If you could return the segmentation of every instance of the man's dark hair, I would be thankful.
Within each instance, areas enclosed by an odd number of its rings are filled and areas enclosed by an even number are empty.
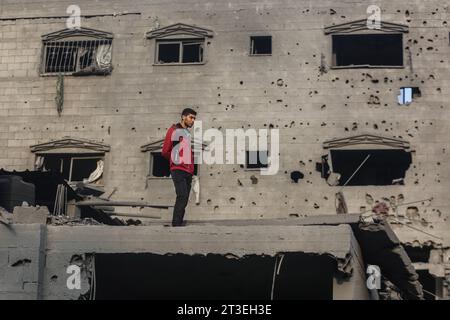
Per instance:
[[[197,115],[197,112],[190,108],[185,108],[182,112],[182,116],[189,116],[187,115],[191,114],[195,116]]]

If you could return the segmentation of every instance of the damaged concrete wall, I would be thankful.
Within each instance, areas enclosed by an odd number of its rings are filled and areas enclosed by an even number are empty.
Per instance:
[[[91,299],[95,267],[95,254],[110,253],[150,253],[158,255],[172,255],[177,254],[206,256],[212,254],[221,255],[231,259],[239,259],[254,255],[272,257],[282,254],[295,253],[302,253],[314,256],[323,255],[335,260],[332,277],[336,279],[333,286],[333,299],[367,299],[368,295],[365,289],[365,276],[362,257],[359,246],[349,225],[327,226],[192,226],[174,229],[161,226],[127,227],[95,226],[79,226],[75,227],[42,225],[37,224],[19,225],[15,224],[8,227],[0,225],[0,250],[1,264],[0,299],[24,298],[35,299]],[[79,286],[69,287],[74,271],[68,268],[75,265],[79,268]]]
[[[43,285],[45,258],[46,236],[46,227],[43,225],[35,224],[7,226],[0,224],[0,300],[34,300],[43,298]]]
[[[73,2],[59,1],[2,3],[0,22],[1,41],[0,54],[0,168],[21,170],[33,168],[34,157],[29,146],[68,136],[104,142],[112,147],[105,160],[104,184],[108,190],[118,188],[112,199],[143,200],[156,203],[172,203],[174,199],[172,181],[165,179],[148,179],[149,155],[140,151],[139,146],[162,138],[168,126],[176,121],[183,105],[197,105],[204,128],[279,128],[281,137],[281,167],[277,176],[263,176],[232,165],[201,166],[199,171],[202,190],[199,206],[191,203],[187,210],[186,219],[259,218],[329,214],[335,211],[335,194],[339,188],[329,186],[314,169],[324,152],[321,144],[329,139],[364,133],[400,138],[411,142],[413,161],[403,185],[384,187],[346,187],[344,191],[350,212],[370,211],[377,201],[406,203],[433,198],[429,201],[415,203],[418,215],[411,220],[414,227],[439,236],[448,230],[449,203],[447,192],[450,186],[449,165],[449,71],[450,66],[449,29],[450,9],[441,1],[378,1],[383,20],[410,26],[404,38],[405,69],[356,69],[328,70],[331,60],[331,38],[324,34],[324,27],[365,18],[369,1],[350,2],[325,0],[303,1],[220,1],[134,1],[132,6],[120,0],[96,2],[81,0],[82,26],[113,32],[113,72],[109,77],[64,77],[64,108],[60,118],[55,105],[57,77],[39,77],[41,35],[65,28],[66,8]],[[212,29],[215,35],[206,46],[207,64],[195,66],[154,66],[154,41],[145,39],[146,31],[180,22]],[[248,55],[250,34],[271,34],[273,38],[273,56],[253,57]],[[423,95],[408,106],[397,106],[398,90],[404,86],[418,86]],[[304,175],[297,185],[290,180],[291,171],[301,171]],[[408,238],[413,229],[404,226],[400,236]],[[421,232],[421,242],[435,239]],[[401,206],[396,214],[406,215],[407,206]]]

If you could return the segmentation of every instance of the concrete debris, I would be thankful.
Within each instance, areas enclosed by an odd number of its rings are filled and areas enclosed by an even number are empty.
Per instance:
[[[13,223],[18,224],[35,224],[33,223],[42,224],[46,224],[50,214],[46,207],[24,207],[26,206],[19,207],[15,206],[12,216],[13,220]]]
[[[51,225],[59,226],[66,225],[76,226],[77,225],[102,225],[104,224],[100,223],[94,219],[90,218],[78,219],[71,219],[65,216],[52,216],[51,219]]]
[[[405,250],[402,246],[399,240],[387,222],[383,220],[377,220],[372,223],[361,222],[357,227],[355,225],[353,228],[355,235],[361,247],[363,256],[365,263],[379,266],[381,270],[382,275],[398,287],[401,290],[403,299],[423,299],[423,295],[422,286],[418,280],[419,278],[410,259]]]

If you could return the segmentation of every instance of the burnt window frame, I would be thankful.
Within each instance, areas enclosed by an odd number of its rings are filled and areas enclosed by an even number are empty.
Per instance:
[[[404,53],[405,47],[404,38],[402,33],[387,33],[389,34],[381,33],[353,33],[349,34],[336,34],[332,35],[331,45],[332,55],[332,64],[331,69],[357,69],[361,68],[376,69],[400,69],[405,68],[405,51]],[[395,35],[401,37],[401,57],[402,65],[379,65],[365,64],[337,65],[337,61],[336,52],[334,51],[335,47],[335,38],[338,37],[350,36],[348,37],[357,36],[377,36],[380,35],[391,36]]]
[[[113,68],[112,64],[113,58],[113,37],[112,33],[86,28],[81,28],[79,29],[65,29],[42,36],[42,42],[40,63],[39,72],[39,76],[56,76],[61,75],[78,76],[101,75],[107,75],[111,74]],[[74,61],[72,66],[65,66],[66,70],[54,71],[48,70],[48,52],[51,47],[57,48],[60,47],[66,47],[74,49]],[[109,67],[104,69],[94,68],[94,64],[87,65],[82,69],[82,65],[80,53],[84,49],[88,48],[91,53],[94,54],[100,45],[109,45],[111,58]],[[88,68],[92,68],[92,70],[87,71]],[[95,55],[90,59],[95,59]]]
[[[249,56],[272,56],[273,52],[273,39],[272,35],[251,35],[250,38],[250,43]],[[270,53],[261,53],[263,54],[258,53],[254,53],[254,39],[257,38],[269,38],[270,40]]]
[[[383,187],[403,185],[408,171],[411,168],[413,161],[411,153],[403,149],[385,148],[372,148],[368,147],[363,149],[359,148],[329,149],[329,164],[331,172],[340,174],[341,178],[336,186],[341,188],[346,187]],[[399,165],[399,159],[405,160],[408,155],[410,160],[409,165],[404,172],[404,177],[397,176],[395,179],[391,169],[403,169],[399,167],[387,167],[382,165],[380,161]],[[348,183],[345,187],[344,185],[354,172],[355,173],[359,166],[370,153],[372,155]],[[355,162],[351,169],[342,164],[345,156],[349,163]],[[360,161],[356,161],[349,156],[356,157],[356,154],[361,157]],[[403,181],[399,184],[392,183],[396,180]],[[341,171],[335,171],[338,163]],[[401,159],[396,156],[400,156],[399,152],[403,153]],[[375,161],[375,164],[370,165],[370,161]],[[386,174],[386,176],[381,175],[380,171]],[[389,175],[392,175],[392,179],[388,180]],[[380,153],[386,153],[382,158]],[[362,182],[357,183],[358,180]]]
[[[155,45],[155,54],[154,65],[200,65],[205,64],[205,38],[187,38],[185,39],[157,39]],[[179,44],[179,55],[178,62],[167,62],[159,63],[159,59],[160,44]],[[184,55],[184,48],[186,45],[186,43],[190,45],[195,44],[199,44],[199,55],[201,61],[197,62],[183,62]]]
[[[66,153],[56,152],[54,153],[37,153],[36,156],[37,158],[39,156],[44,158],[43,168],[47,169],[49,168],[45,168],[45,158],[50,157],[59,158],[61,169],[59,172],[63,176],[64,168],[64,161],[66,160],[70,161],[69,168],[67,183],[76,183],[84,181],[82,180],[72,180],[74,160],[78,160],[95,159],[102,160],[105,164],[105,154],[100,152],[98,153],[86,153],[68,152]],[[103,173],[99,179],[97,184],[101,185],[103,177]],[[68,159],[65,158],[70,158]]]

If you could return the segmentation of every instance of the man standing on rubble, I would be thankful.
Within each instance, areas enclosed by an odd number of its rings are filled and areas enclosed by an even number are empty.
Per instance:
[[[184,225],[183,219],[185,213],[185,209],[188,203],[194,169],[194,157],[191,145],[191,135],[188,129],[194,125],[197,113],[192,108],[185,108],[182,112],[180,122],[171,126],[167,131],[162,150],[162,156],[169,160],[171,176],[175,187],[176,195],[176,200],[173,213],[172,226],[176,227]]]

